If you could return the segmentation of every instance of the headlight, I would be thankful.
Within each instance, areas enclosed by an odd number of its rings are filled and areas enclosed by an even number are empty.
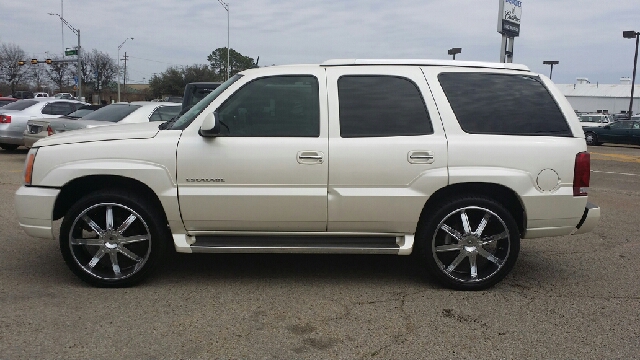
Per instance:
[[[25,185],[31,185],[32,180],[33,168],[34,163],[38,148],[31,148],[27,155],[27,158],[25,163],[24,176],[24,181]]]

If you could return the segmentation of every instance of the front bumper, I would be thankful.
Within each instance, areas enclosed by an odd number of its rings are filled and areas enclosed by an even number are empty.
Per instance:
[[[16,192],[15,197],[16,211],[19,223],[23,230],[29,235],[44,238],[54,238],[52,214],[55,201],[61,189],[22,186]]]
[[[584,213],[581,219],[576,228],[572,233],[572,235],[581,234],[589,232],[593,230],[598,223],[600,218],[600,208],[596,205],[592,203],[587,202]]]

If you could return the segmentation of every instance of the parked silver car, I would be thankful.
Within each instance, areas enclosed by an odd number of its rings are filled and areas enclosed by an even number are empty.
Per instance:
[[[27,124],[27,128],[24,132],[24,146],[29,148],[32,147],[35,142],[40,139],[48,136],[53,133],[49,125],[50,121],[56,119],[48,118],[44,118],[40,119],[28,120]],[[67,119],[74,120],[79,119],[105,106],[106,105],[86,105],[73,112],[57,119]]]
[[[57,99],[50,97],[39,97],[41,98],[26,99],[20,100],[0,108],[0,148],[7,150],[14,150],[18,147],[24,144],[23,134],[27,127],[27,121],[31,119],[58,117],[66,115],[87,104],[76,100]]]
[[[181,109],[181,104],[170,102],[160,102],[141,101],[128,103],[124,102],[107,105],[100,109],[77,120],[67,119],[52,119],[49,124],[51,134],[86,128],[111,125],[155,121],[167,121],[178,115]]]

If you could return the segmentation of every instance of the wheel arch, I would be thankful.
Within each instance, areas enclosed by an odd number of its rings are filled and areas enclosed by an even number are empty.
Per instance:
[[[471,182],[466,183],[458,183],[449,185],[438,190],[428,199],[424,206],[420,216],[421,221],[438,208],[440,204],[450,198],[468,195],[481,196],[485,196],[490,198],[501,204],[510,212],[517,224],[521,236],[525,232],[527,220],[524,205],[515,191],[503,185],[493,183]]]
[[[66,183],[60,190],[60,192],[56,199],[53,210],[53,220],[57,220],[63,217],[72,205],[84,196],[95,191],[105,189],[122,189],[139,194],[149,201],[153,203],[153,206],[158,208],[164,217],[163,221],[167,222],[167,217],[166,212],[157,194],[148,186],[139,180],[127,177],[115,175],[87,175],[82,177],[76,178]]]

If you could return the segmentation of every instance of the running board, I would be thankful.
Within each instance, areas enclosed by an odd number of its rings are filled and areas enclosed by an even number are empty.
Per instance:
[[[179,234],[173,234],[177,252],[208,253],[315,253],[348,254],[384,254],[409,255],[413,247],[414,235],[397,235],[393,234],[369,236],[347,235],[316,235],[287,235],[279,234],[258,236],[254,235],[230,235],[226,234],[214,235],[201,235],[191,236]]]

